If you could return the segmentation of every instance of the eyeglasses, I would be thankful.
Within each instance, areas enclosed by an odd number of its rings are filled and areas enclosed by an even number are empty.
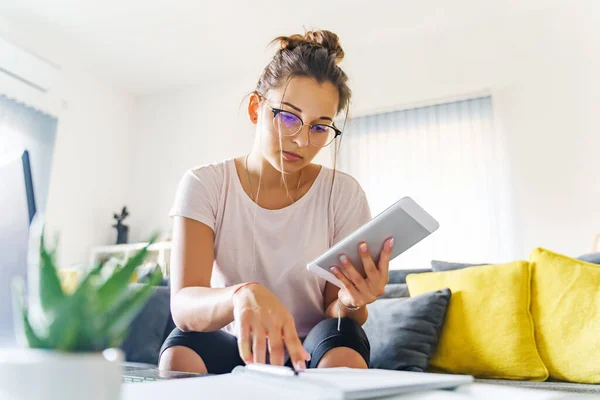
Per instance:
[[[265,99],[265,101],[273,113],[273,122],[274,126],[282,136],[294,136],[299,132],[305,124],[301,118],[292,112],[272,107]],[[333,126],[325,124],[306,124],[309,128],[309,140],[312,145],[316,147],[325,147],[332,143],[334,139],[342,134],[340,130]]]

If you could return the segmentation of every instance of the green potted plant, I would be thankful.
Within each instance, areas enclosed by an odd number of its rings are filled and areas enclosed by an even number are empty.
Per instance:
[[[51,249],[46,247],[42,233],[39,240],[39,252],[34,251],[30,259],[27,296],[25,292],[23,281],[18,279],[13,282],[14,303],[17,329],[23,348],[15,349],[5,353],[0,363],[0,392],[20,398],[36,398],[68,400],[81,399],[91,400],[118,399],[120,395],[123,354],[118,348],[128,331],[128,326],[152,294],[155,286],[162,278],[160,271],[154,271],[144,285],[129,286],[130,280],[137,267],[143,263],[147,252],[147,245],[106,278],[101,276],[102,262],[85,274],[71,293],[64,293],[57,271],[56,246]]]

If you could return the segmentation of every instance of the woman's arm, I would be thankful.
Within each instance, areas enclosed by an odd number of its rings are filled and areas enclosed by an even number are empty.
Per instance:
[[[273,293],[260,284],[247,285],[234,296],[237,289],[246,283],[220,289],[209,288],[214,260],[214,233],[210,227],[197,221],[182,217],[175,217],[172,253],[171,258],[171,310],[175,324],[183,331],[216,331],[235,320],[239,322],[238,345],[240,355],[246,363],[256,362],[264,363],[266,355],[266,340],[269,336],[270,364],[283,365],[285,345],[297,371],[304,368],[305,360],[310,358],[298,337],[293,318]]]
[[[214,259],[214,232],[210,227],[200,222],[184,217],[174,217],[174,226],[170,268],[171,304],[171,311],[175,325],[183,331],[217,331],[234,320],[232,297],[239,285],[220,289],[210,288],[210,283]]]
[[[338,318],[338,306],[337,302],[339,301],[338,296],[339,288],[329,282],[326,282],[324,300],[326,317],[331,318]],[[350,311],[341,306],[341,311],[340,316],[350,318],[356,321],[361,326],[368,320],[368,311],[366,306],[356,311]]]

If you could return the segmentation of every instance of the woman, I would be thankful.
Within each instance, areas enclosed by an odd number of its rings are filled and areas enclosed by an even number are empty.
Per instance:
[[[370,344],[361,327],[368,315],[366,306],[381,294],[388,279],[388,267],[393,239],[386,241],[377,266],[371,258],[365,243],[358,247],[368,276],[364,279],[341,254],[342,271],[334,267],[331,272],[344,284],[342,290],[307,271],[305,265],[371,218],[365,193],[352,177],[310,162],[323,148],[340,140],[341,132],[333,123],[337,114],[348,109],[350,97],[346,74],[338,66],[344,55],[336,35],[326,30],[274,39],[281,47],[264,71],[248,101],[248,117],[256,127],[255,143],[249,155],[189,170],[181,180],[171,212],[174,222],[171,268],[171,311],[177,327],[163,343],[159,365],[161,369],[206,373],[229,373],[235,366],[251,363],[287,364],[297,369],[331,367],[368,368]]]

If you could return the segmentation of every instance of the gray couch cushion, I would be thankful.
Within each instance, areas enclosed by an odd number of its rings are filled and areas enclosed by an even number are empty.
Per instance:
[[[175,326],[171,317],[170,308],[170,293],[168,287],[157,287],[155,293],[151,296],[146,304],[132,322],[128,334],[122,343],[121,348],[125,354],[125,360],[129,362],[145,363],[157,365],[158,361],[158,354],[163,342],[167,336]]]
[[[578,259],[582,261],[583,261],[596,264],[600,264],[600,252],[596,253],[591,253],[585,254],[577,258]]]
[[[386,284],[384,294],[378,297],[378,299],[401,298],[406,297],[410,297],[407,284]]]
[[[455,270],[461,269],[469,267],[476,266],[487,265],[483,263],[474,264],[468,263],[449,262],[437,260],[432,260],[431,262],[432,270],[435,272],[439,272]]]
[[[368,306],[369,318],[363,327],[369,339],[371,347],[371,367],[376,368],[422,372],[426,371],[431,357],[436,347],[444,321],[451,294],[449,288],[437,291],[426,293],[411,298],[385,299],[378,300]]]
[[[475,266],[487,265],[490,263],[469,263],[449,262],[437,260],[432,260],[431,263],[432,269],[434,272],[438,272],[454,270]],[[596,253],[590,253],[579,256],[577,259],[583,261],[596,264],[600,264],[600,252]]]
[[[406,284],[406,277],[408,274],[419,273],[432,272],[431,268],[423,268],[419,269],[412,269],[390,270],[389,273],[389,284]]]

